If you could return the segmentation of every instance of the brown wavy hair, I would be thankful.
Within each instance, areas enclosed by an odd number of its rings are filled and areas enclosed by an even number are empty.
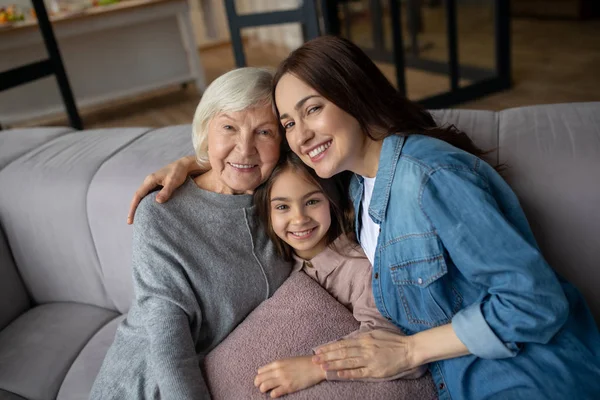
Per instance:
[[[278,237],[272,228],[271,215],[271,191],[274,183],[283,172],[292,171],[316,186],[320,189],[328,200],[330,205],[331,224],[327,234],[327,245],[333,248],[333,243],[340,235],[345,235],[352,241],[356,243],[354,228],[354,217],[353,208],[348,191],[349,184],[352,174],[348,171],[327,179],[321,178],[292,151],[288,150],[282,152],[278,163],[268,179],[255,190],[253,198],[260,220],[269,237],[274,244],[279,255],[287,261],[291,261],[293,250],[288,244]]]
[[[306,43],[291,53],[279,66],[274,76],[273,85],[273,99],[277,84],[284,74],[289,73],[297,77],[316,90],[321,95],[358,120],[363,132],[373,140],[379,141],[390,135],[399,134],[405,135],[420,134],[440,139],[474,155],[480,157],[487,153],[476,146],[468,136],[453,125],[443,127],[437,126],[431,114],[421,106],[409,100],[396,90],[370,58],[355,44],[346,39],[333,36],[321,36]]]

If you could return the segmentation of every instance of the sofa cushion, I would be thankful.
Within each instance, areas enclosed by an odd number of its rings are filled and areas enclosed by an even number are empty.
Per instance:
[[[34,302],[38,304],[67,301],[91,304],[106,308],[113,308],[114,304],[106,293],[102,280],[102,273],[88,223],[87,197],[89,185],[100,166],[121,149],[146,132],[148,128],[130,128],[126,129],[106,129],[69,133],[44,144],[20,157],[0,171],[0,213],[4,230],[21,277]]]
[[[127,225],[125,221],[131,197],[146,175],[183,156],[193,154],[193,147],[191,141],[191,125],[183,125],[164,128],[150,131],[106,160],[98,170],[91,182],[87,196],[87,212],[91,232],[97,252],[105,289],[119,312],[126,313],[129,309],[133,297],[131,264],[132,250],[132,227]]]
[[[600,202],[600,102],[526,107],[502,111],[500,115],[500,161],[507,164],[506,179],[518,195],[542,252],[552,267],[581,290],[597,321],[600,326],[600,298],[597,294],[597,288],[600,284],[600,250],[598,228],[600,224],[600,213],[598,209]]]
[[[88,400],[92,386],[99,371],[106,354],[114,339],[117,328],[126,316],[122,315],[112,320],[102,327],[89,341],[77,357],[68,372],[60,388],[57,399],[60,400]]]
[[[117,316],[115,312],[92,306],[73,303],[53,303],[35,307],[22,315],[0,332],[0,389],[7,391],[32,400],[54,399],[67,372],[81,350],[98,329]]]
[[[490,152],[483,157],[486,161],[492,165],[498,164],[498,152],[496,151],[498,146],[498,114],[491,111],[473,110],[443,109],[445,110],[434,110],[430,112],[438,125],[443,126],[455,125],[459,129],[466,133],[480,149]]]
[[[300,271],[291,275],[271,298],[260,305],[221,343],[206,357],[204,365],[208,383],[214,400],[246,399],[262,399],[269,398],[252,385],[258,368],[280,358],[311,354],[311,349],[319,345],[339,338],[357,329],[358,325],[351,312],[329,295],[319,284]],[[285,397],[290,400],[309,399],[375,399],[379,400],[392,399],[432,399],[438,397],[431,376],[428,374],[417,380],[401,380],[378,383],[354,382],[325,382]]]
[[[0,131],[0,170],[20,156],[31,150],[36,148],[42,144],[73,130],[73,128],[59,127],[53,128],[38,128],[16,129]]]

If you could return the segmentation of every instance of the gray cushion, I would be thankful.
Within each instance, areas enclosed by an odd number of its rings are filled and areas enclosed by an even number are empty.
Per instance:
[[[10,392],[5,391],[0,389],[0,400],[27,400],[22,397]]]
[[[596,320],[600,325],[600,299],[597,289],[600,284],[600,243],[598,229],[600,225],[600,213],[598,209],[600,202],[600,103],[583,103],[528,107],[503,111],[500,115],[500,161],[507,163],[506,178],[519,197],[543,253],[553,268],[579,288],[583,293],[595,316]]]
[[[107,295],[102,282],[102,273],[88,223],[87,195],[90,182],[100,166],[121,148],[127,145],[146,132],[145,128],[86,131],[66,134],[27,153],[0,170],[0,187],[5,188],[0,193],[0,213],[4,230],[23,281],[36,303],[63,301],[81,302],[108,308],[115,307]]]
[[[113,341],[118,326],[126,316],[121,316],[114,319],[101,328],[89,341],[78,356],[69,370],[60,388],[57,398],[59,400],[88,400],[92,386],[108,350]]]
[[[34,400],[54,399],[67,372],[81,350],[98,329],[118,315],[114,312],[96,307],[72,303],[53,303],[36,307],[26,312],[0,332],[0,389]]]
[[[452,124],[467,134],[479,148],[485,151],[492,151],[483,157],[487,162],[493,165],[498,164],[498,152],[496,151],[498,146],[498,117],[497,113],[491,111],[471,110],[443,109],[445,110],[433,110],[431,112],[438,125],[447,126]]]
[[[10,163],[10,162],[24,154],[30,150],[35,148],[46,142],[51,140],[64,134],[73,131],[73,128],[59,127],[54,128],[37,128],[17,129],[0,131],[0,170]]]
[[[17,271],[4,234],[0,225],[0,330],[22,313],[29,308],[30,304],[29,299],[22,282]]]
[[[208,383],[213,400],[250,399],[263,399],[269,398],[252,385],[258,368],[280,358],[311,354],[311,349],[317,346],[339,338],[357,329],[358,325],[351,312],[339,303],[318,284],[304,273],[293,273],[271,298],[260,305],[220,344],[205,359],[205,369]],[[323,382],[313,387],[284,397],[291,400],[336,399],[342,400],[351,399],[395,400],[400,399],[432,399],[438,397],[432,378],[428,374],[418,380],[400,380],[377,383],[361,382]]]
[[[91,182],[87,196],[87,209],[90,228],[97,253],[106,289],[117,310],[123,313],[128,311],[133,295],[132,291],[131,266],[132,227],[125,223],[130,200],[135,190],[141,183],[146,175],[183,156],[193,154],[190,125],[183,125],[150,131],[106,160],[98,170]]]

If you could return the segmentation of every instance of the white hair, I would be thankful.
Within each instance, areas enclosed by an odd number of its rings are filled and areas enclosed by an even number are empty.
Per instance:
[[[212,82],[205,91],[196,109],[192,126],[192,139],[197,161],[202,164],[208,161],[208,126],[211,120],[219,113],[240,111],[252,107],[272,104],[272,97],[271,93],[273,73],[269,70],[264,68],[244,67],[227,72]]]

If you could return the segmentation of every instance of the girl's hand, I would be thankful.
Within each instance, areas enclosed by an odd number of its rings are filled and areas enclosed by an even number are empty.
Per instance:
[[[371,378],[387,378],[422,365],[415,361],[412,352],[412,341],[411,336],[404,336],[381,330],[377,330],[358,335],[355,339],[343,340],[317,348],[315,356],[311,360],[326,371],[330,370],[338,371],[338,377],[346,379]]]
[[[129,211],[127,218],[127,223],[132,225],[135,211],[141,200],[144,197],[151,191],[158,186],[162,186],[162,188],[156,196],[156,201],[160,203],[167,201],[175,190],[184,183],[188,175],[193,172],[202,170],[198,165],[194,156],[187,156],[176,161],[147,176],[140,187],[136,191],[131,201]]]
[[[278,360],[258,369],[258,374],[254,381],[255,386],[263,393],[271,390],[270,396],[274,398],[295,392],[312,386],[326,379],[326,373],[317,365],[311,361],[311,356],[303,356]]]

